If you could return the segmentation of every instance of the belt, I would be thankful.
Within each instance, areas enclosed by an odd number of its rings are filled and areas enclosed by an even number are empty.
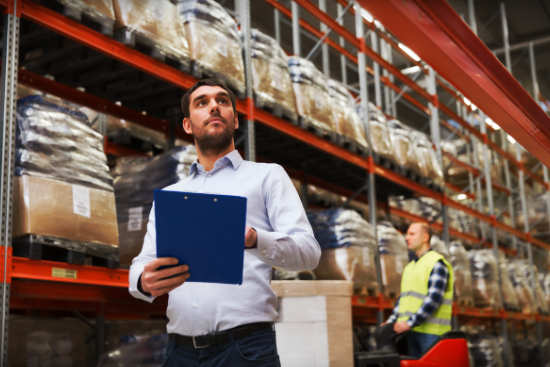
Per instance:
[[[188,336],[177,334],[169,334],[169,339],[179,346],[185,346],[192,347],[196,349],[201,349],[216,345],[226,344],[234,340],[241,339],[248,336],[254,332],[268,329],[273,330],[273,324],[270,322],[259,322],[257,323],[252,323],[239,326],[230,329],[215,333],[197,336]]]

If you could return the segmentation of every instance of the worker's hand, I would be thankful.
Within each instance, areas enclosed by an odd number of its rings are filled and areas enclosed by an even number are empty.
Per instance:
[[[178,259],[169,257],[158,258],[148,263],[145,267],[141,277],[141,286],[144,291],[156,297],[166,294],[186,281],[190,275],[188,271],[189,269],[187,265],[183,265],[173,266],[178,264]],[[163,266],[170,266],[172,267],[161,269],[157,269]]]
[[[245,240],[245,247],[248,248],[255,247],[257,243],[257,233],[255,229],[251,227],[247,226],[246,225]]]
[[[394,323],[394,327],[393,328],[396,333],[399,334],[410,330],[410,327],[408,323],[403,321],[399,321]]]

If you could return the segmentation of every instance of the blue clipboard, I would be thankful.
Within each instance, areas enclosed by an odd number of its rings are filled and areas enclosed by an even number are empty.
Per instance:
[[[154,190],[157,257],[177,257],[180,264],[188,264],[190,275],[186,282],[202,282],[236,284],[242,284],[243,275],[244,248],[247,198],[237,196],[206,194],[158,190]]]

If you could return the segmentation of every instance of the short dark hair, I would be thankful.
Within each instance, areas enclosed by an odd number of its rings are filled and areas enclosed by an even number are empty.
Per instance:
[[[183,113],[183,117],[185,118],[190,116],[190,97],[193,92],[197,89],[202,86],[218,86],[225,90],[228,94],[231,100],[234,112],[236,114],[236,99],[235,95],[227,86],[223,81],[218,79],[212,78],[206,78],[198,81],[188,90],[184,94],[181,99],[181,108]]]

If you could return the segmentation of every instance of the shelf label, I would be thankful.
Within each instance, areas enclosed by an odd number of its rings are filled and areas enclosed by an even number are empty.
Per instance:
[[[89,188],[83,186],[77,185],[72,185],[73,201],[73,211],[75,214],[83,216],[90,219],[91,213],[90,196],[90,192]]]
[[[136,207],[130,208],[128,210],[128,232],[135,231],[139,231],[142,229],[143,213],[143,208],[141,205],[140,207]]]
[[[77,270],[53,267],[51,273],[52,277],[62,278],[69,279],[77,279]]]

